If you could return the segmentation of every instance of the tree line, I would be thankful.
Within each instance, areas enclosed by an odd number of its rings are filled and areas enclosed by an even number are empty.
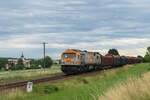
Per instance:
[[[44,59],[42,58],[43,59],[35,60],[36,59],[31,60],[31,68],[39,67],[43,67],[44,69]],[[50,68],[52,66],[53,62],[54,61],[50,58],[52,57],[46,56],[45,59],[45,68]]]
[[[28,67],[25,67],[24,65],[24,61],[20,58],[19,57],[18,62],[16,66],[13,62],[8,62],[8,58],[0,58],[0,69],[7,69],[5,68],[7,63],[8,64],[11,66],[10,69],[11,70],[15,70],[30,69],[34,69],[43,68],[44,64],[44,59],[43,58],[41,59],[36,59],[38,60],[34,59],[31,59],[30,65],[32,66]],[[50,58],[52,57],[46,56],[45,59],[45,68],[50,68],[52,66],[53,62],[54,61]]]

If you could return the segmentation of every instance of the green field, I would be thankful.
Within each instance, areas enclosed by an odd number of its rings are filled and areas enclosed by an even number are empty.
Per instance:
[[[3,74],[18,73],[23,72],[27,72],[40,71],[45,70],[43,69],[29,69],[25,70],[21,70],[11,71],[12,70],[4,71],[0,71],[0,75]],[[52,65],[51,68],[45,68],[47,69],[51,69],[60,68],[60,65]]]
[[[12,81],[16,82],[14,81],[27,80],[28,80],[36,78],[44,77],[52,75],[56,73],[61,73],[60,66],[61,65],[54,65],[50,68],[42,69],[33,69],[25,70],[11,71],[4,71],[0,72],[0,83],[12,82]],[[2,75],[4,76],[1,76]]]
[[[26,100],[99,100],[105,93],[109,92],[109,90],[114,88],[115,87],[120,85],[121,84],[125,83],[130,79],[142,78],[143,74],[150,71],[150,64],[148,63],[141,63],[143,64],[128,65],[124,67],[120,68],[112,69],[104,71],[102,71],[98,74],[95,76],[82,77],[78,77],[73,79],[64,81],[60,83],[54,84],[47,84],[36,86],[34,86],[33,91],[32,93],[26,93],[25,91],[19,90],[11,90],[14,92],[8,92],[6,97],[4,93],[3,92],[1,96],[1,100],[21,100],[19,99]]]

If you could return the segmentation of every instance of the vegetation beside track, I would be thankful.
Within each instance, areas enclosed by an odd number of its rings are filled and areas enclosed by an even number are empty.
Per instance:
[[[15,73],[28,72],[41,71],[45,69],[43,68],[39,69],[28,69],[22,70],[10,71],[12,70],[4,71],[0,70],[0,75],[5,74]],[[52,67],[50,68],[45,68],[47,71],[47,69],[51,69],[60,68],[62,66],[60,65],[52,65]]]
[[[70,80],[66,80],[60,83],[54,84],[55,85],[50,84],[35,86],[32,93],[26,93],[25,91],[19,90],[12,90],[16,92],[11,93],[13,92],[8,92],[6,97],[3,93],[3,95],[0,95],[2,99],[3,100],[20,100],[18,99],[27,100],[97,100],[111,89],[116,86],[117,86],[121,83],[124,83],[129,80],[127,79],[132,79],[142,77],[143,74],[149,71],[150,71],[150,64],[148,63],[141,63],[143,64],[128,65],[124,67],[113,69],[112,69],[105,71],[105,70],[94,76],[78,77]],[[55,92],[47,92],[45,91],[50,91],[48,90],[52,90]],[[33,91],[37,90],[36,91],[36,92]],[[42,90],[42,94],[41,92]],[[40,87],[42,88],[39,88]]]
[[[136,78],[132,79],[134,78],[128,80],[128,81],[117,86],[116,86],[108,91],[108,92],[105,93],[105,95],[100,97],[99,100],[150,100],[150,72],[146,73],[140,77]]]
[[[38,78],[49,76],[57,73],[61,73],[60,66],[61,65],[54,65],[50,68],[40,69],[33,69],[25,70],[11,71],[0,72],[0,83],[13,82],[27,80]],[[6,76],[1,77],[1,75],[6,75]],[[11,74],[9,77],[9,75],[7,76],[6,74]],[[24,74],[21,74],[22,73]],[[13,75],[14,74],[16,75]]]

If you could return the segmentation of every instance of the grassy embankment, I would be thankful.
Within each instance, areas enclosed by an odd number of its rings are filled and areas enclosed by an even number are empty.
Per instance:
[[[115,86],[115,87],[111,89],[102,96],[98,98],[100,99],[98,100],[150,100],[150,72],[147,73],[146,72],[143,76],[142,74],[142,77],[129,79],[127,82],[123,83],[118,86]]]
[[[26,93],[25,91],[17,90],[12,90],[16,92],[12,92],[6,94],[8,95],[6,97],[3,93],[3,96],[0,96],[2,99],[3,100],[21,100],[19,99],[26,100],[97,100],[100,98],[111,89],[117,86],[121,86],[118,84],[122,84],[129,80],[130,79],[135,79],[144,76],[142,75],[150,70],[150,64],[146,63],[148,64],[136,64],[132,66],[127,66],[122,68],[112,69],[105,71],[100,72],[99,74],[95,76],[81,77],[76,78],[69,80],[64,81],[53,85],[49,84],[37,86],[35,86],[32,93]]]
[[[42,69],[33,69],[25,70],[11,71],[6,71],[0,72],[0,75],[5,75],[2,77],[0,77],[0,83],[6,82],[10,82],[14,81],[15,83],[15,81],[24,80],[28,80],[32,79],[37,78],[48,76],[58,73],[61,73],[60,66],[61,65],[54,65],[50,68]],[[6,74],[12,74],[9,76],[10,75],[7,76]]]

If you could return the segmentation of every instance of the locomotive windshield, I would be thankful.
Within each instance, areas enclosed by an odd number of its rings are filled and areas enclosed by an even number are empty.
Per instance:
[[[63,58],[73,58],[77,55],[74,53],[65,53],[64,55],[63,53]]]
[[[63,54],[63,58],[68,58],[68,54]]]

